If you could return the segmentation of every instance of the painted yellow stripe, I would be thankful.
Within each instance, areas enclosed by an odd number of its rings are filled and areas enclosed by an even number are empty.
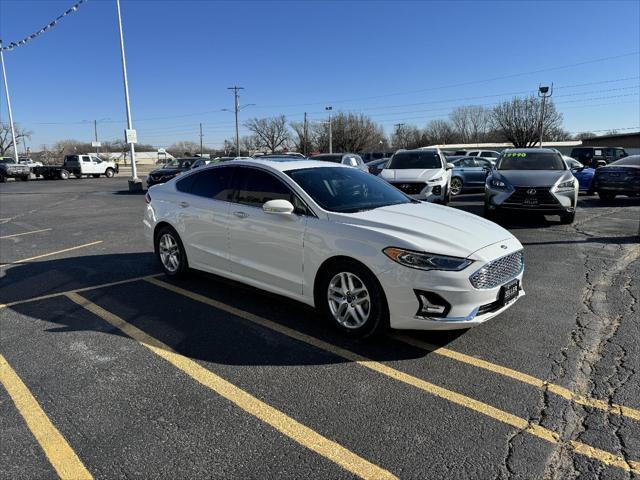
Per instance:
[[[154,278],[150,278],[146,281],[189,298],[250,321],[351,361],[376,372],[456,404],[533,435],[551,443],[556,444],[560,442],[558,434],[541,426],[533,424],[522,418],[472,398],[447,389],[400,371],[351,351],[305,334],[252,313],[241,310],[205,296],[189,291]],[[573,441],[569,444],[576,453],[595,459],[605,464],[640,474],[640,464],[636,461],[626,461],[623,457],[615,455],[609,452],[591,447],[580,442]]]
[[[50,228],[45,228],[47,229],[43,229],[26,232],[14,234],[10,235],[0,236],[0,239],[14,238],[15,237],[33,234],[40,233],[53,230]]]
[[[49,299],[66,295],[69,293],[78,293],[103,288],[139,281],[163,275],[164,274],[154,274],[154,275],[135,277],[123,280],[117,281],[69,290],[40,296],[36,297],[32,297],[27,299],[10,302],[4,304],[0,304],[0,309],[4,308],[8,308],[16,305]]]
[[[99,244],[103,242],[102,240],[97,241],[85,244],[56,251],[28,258],[15,261],[10,263],[0,264],[0,267],[4,267],[9,265],[20,264],[39,259],[63,253],[80,249]]]
[[[51,422],[29,390],[6,360],[4,356],[0,353],[0,381],[12,399],[17,409],[44,452],[47,458],[61,479],[77,480],[92,479],[91,475],[61,434]]]
[[[176,352],[172,348],[108,311],[75,293],[68,293],[66,296],[76,303],[109,323],[197,381],[301,445],[334,462],[353,474],[365,479],[396,479],[393,474],[369,462],[335,442],[330,440],[271,406],[265,403],[190,359]]]
[[[399,334],[395,334],[390,336],[400,341],[421,349],[446,357],[450,359],[492,372],[541,389],[545,389],[554,394],[568,400],[584,406],[595,408],[611,413],[627,417],[634,420],[640,421],[640,410],[616,404],[610,404],[605,401],[579,395],[575,395],[572,391],[566,388],[509,368],[442,347],[437,346],[406,335]]]

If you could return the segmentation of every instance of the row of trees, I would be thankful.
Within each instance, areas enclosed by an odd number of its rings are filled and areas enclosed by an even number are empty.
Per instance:
[[[353,113],[338,113],[332,117],[331,128],[333,152],[348,152],[386,151],[392,149],[463,143],[509,142],[518,147],[535,146],[539,139],[541,110],[541,101],[537,96],[513,98],[492,108],[474,105],[457,107],[444,119],[431,120],[422,129],[416,125],[397,124],[389,138],[385,134],[382,127],[366,115]],[[288,122],[284,114],[275,117],[250,119],[244,125],[251,134],[241,138],[241,154],[250,154],[258,151],[269,152],[292,150],[303,152],[327,152],[329,148],[329,122]],[[574,137],[562,128],[562,116],[556,109],[553,103],[548,101],[544,113],[544,141],[556,141],[594,137],[594,133],[584,132]],[[90,143],[71,140],[61,140],[49,149],[44,148],[43,156],[60,157],[66,154],[93,151]],[[200,144],[189,141],[175,142],[166,150],[174,156],[200,153]],[[9,126],[0,122],[0,155],[5,155],[13,147]],[[226,139],[221,149],[204,148],[202,152],[218,155],[236,155],[235,139]],[[103,142],[101,151],[116,152],[127,151],[127,145],[121,140]],[[136,149],[140,151],[156,151],[153,145],[137,144]],[[22,138],[30,138],[31,133],[17,128],[18,144]]]

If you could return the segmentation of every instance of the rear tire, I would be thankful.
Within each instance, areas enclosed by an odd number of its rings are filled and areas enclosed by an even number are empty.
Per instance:
[[[570,212],[564,213],[560,215],[560,220],[561,224],[571,224],[574,222],[575,218],[575,210],[574,212]]]
[[[107,168],[104,175],[108,178],[112,178],[114,175],[114,170],[111,168]]]
[[[189,270],[187,257],[182,243],[179,236],[175,230],[168,226],[164,226],[156,233],[155,240],[155,252],[159,262],[165,274],[169,276],[177,277],[184,276]]]
[[[69,179],[70,174],[69,173],[67,170],[62,169],[59,173],[59,177],[61,180],[65,180]]]
[[[616,198],[616,194],[615,193],[605,192],[598,192],[598,196],[599,196],[601,200],[606,201],[612,201]]]
[[[316,280],[315,303],[317,309],[322,313],[323,317],[342,333],[353,338],[362,338],[380,334],[389,327],[389,313],[388,306],[384,292],[376,277],[366,267],[359,263],[351,260],[344,260],[331,265],[322,271]]]
[[[462,179],[458,177],[454,177],[451,181],[450,188],[450,192],[451,196],[456,196],[462,193],[464,184],[463,183]]]

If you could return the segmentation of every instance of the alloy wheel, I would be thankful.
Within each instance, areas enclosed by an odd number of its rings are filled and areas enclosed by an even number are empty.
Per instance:
[[[342,272],[335,275],[329,283],[327,297],[331,313],[336,321],[342,326],[349,329],[356,329],[362,327],[367,321],[371,313],[371,298],[368,289],[362,280],[356,275],[350,272]]]
[[[453,178],[451,181],[450,186],[450,191],[453,196],[455,196],[461,193],[462,189],[462,184],[461,180],[457,178]]]
[[[178,243],[172,235],[168,233],[166,233],[161,236],[158,246],[159,246],[159,253],[160,259],[163,265],[169,272],[174,273],[180,268],[180,251]]]

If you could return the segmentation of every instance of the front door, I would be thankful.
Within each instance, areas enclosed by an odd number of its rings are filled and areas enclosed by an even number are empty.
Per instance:
[[[298,295],[302,295],[303,273],[303,245],[307,216],[299,209],[290,215],[267,213],[261,208],[265,202],[275,199],[284,199],[292,202],[295,206],[301,204],[295,195],[286,184],[270,172],[256,168],[245,167],[239,168],[236,177],[236,197],[230,208],[229,239],[229,258],[232,272],[242,277],[247,283],[279,293]]]

